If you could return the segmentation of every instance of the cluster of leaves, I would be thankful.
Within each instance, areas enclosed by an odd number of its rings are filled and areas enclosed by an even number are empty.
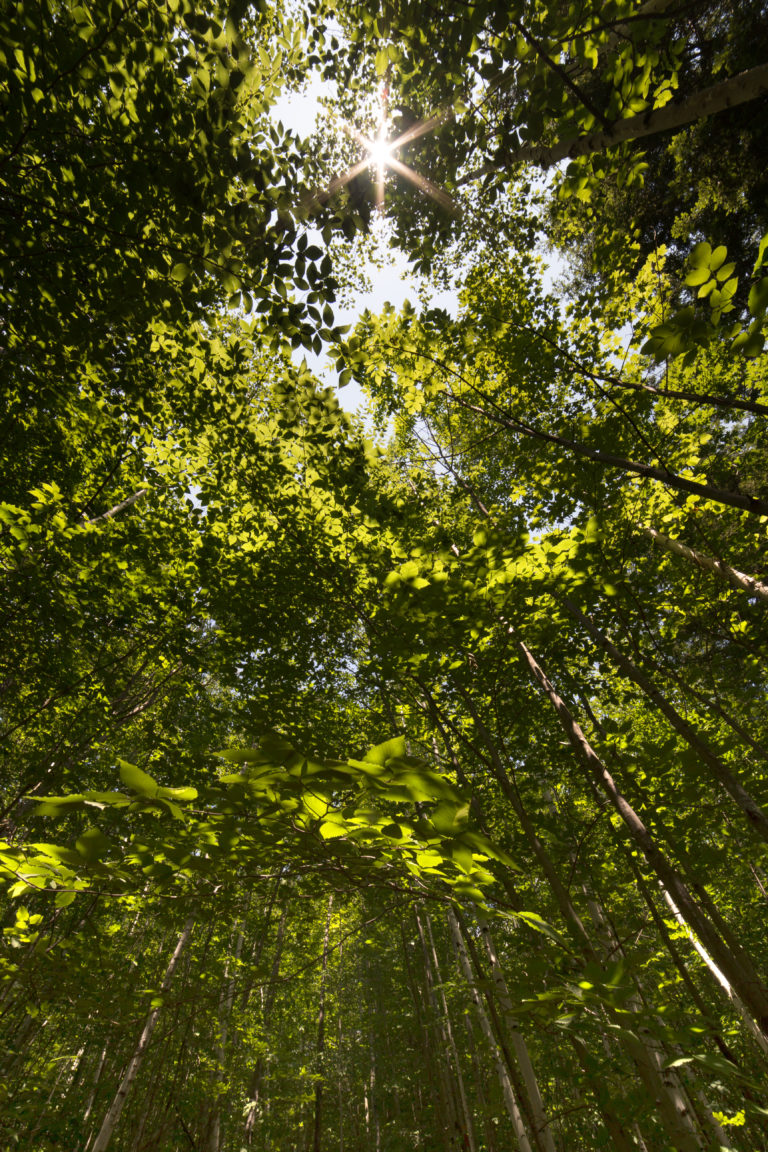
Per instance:
[[[460,895],[484,902],[483,890],[495,880],[483,865],[491,858],[515,867],[509,856],[468,825],[468,804],[444,776],[428,769],[423,760],[407,756],[403,737],[372,748],[362,760],[316,761],[295,750],[284,738],[274,734],[262,737],[257,748],[220,752],[224,760],[246,766],[244,772],[219,776],[218,783],[200,789],[189,786],[164,787],[135,765],[121,761],[119,778],[131,793],[93,791],[48,797],[36,808],[39,816],[104,813],[106,817],[169,814],[186,825],[182,834],[159,827],[157,839],[144,821],[131,843],[114,843],[99,826],[88,826],[75,835],[73,847],[42,843],[17,847],[5,843],[1,860],[7,877],[14,878],[10,896],[49,889],[57,890],[56,907],[66,907],[79,891],[90,891],[95,884],[110,884],[115,890],[144,876],[163,883],[175,879],[216,882],[224,858],[240,869],[254,868],[261,860],[300,854],[306,842],[309,858],[352,872],[436,878]],[[107,821],[119,833],[126,820]],[[408,815],[415,804],[417,816]]]
[[[643,346],[643,351],[654,356],[657,361],[684,355],[688,364],[695,359],[697,349],[715,337],[722,318],[736,310],[738,279],[734,274],[735,262],[727,260],[728,252],[724,244],[714,248],[703,240],[689,254],[684,282],[685,288],[697,288],[697,300],[706,300],[710,310],[708,316],[701,316],[693,303],[677,310],[666,320],[652,329],[649,338]],[[733,349],[750,358],[758,357],[763,351],[765,340],[763,329],[765,314],[768,307],[768,277],[762,274],[768,242],[768,234],[761,241],[753,268],[745,316],[730,326],[727,333]]]

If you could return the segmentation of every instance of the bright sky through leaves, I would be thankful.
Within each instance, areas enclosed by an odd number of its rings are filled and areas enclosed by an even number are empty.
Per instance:
[[[360,269],[360,281],[365,285],[354,296],[349,306],[335,308],[339,323],[355,325],[363,311],[379,312],[387,302],[399,310],[407,299],[414,301],[422,285],[411,273],[404,254],[388,244],[386,222],[380,217],[373,222],[374,235],[379,239],[376,262],[365,259]],[[334,98],[333,85],[314,75],[301,92],[286,92],[279,97],[272,109],[272,118],[305,140],[316,130],[318,118],[324,112],[321,100]],[[370,154],[360,171],[372,160],[381,168],[380,160],[394,167],[396,144],[380,134],[386,126],[381,120],[375,140],[359,136],[367,142]],[[311,369],[327,383],[335,383],[336,375],[326,361],[325,356],[301,349],[294,352],[294,359],[298,362],[305,358]],[[365,399],[357,383],[352,380],[340,395],[343,408],[356,413],[365,405]],[[432,293],[433,304],[455,315],[458,307],[458,298],[453,290]],[[400,145],[416,138],[411,129],[400,138]],[[427,131],[436,126],[437,116],[422,124]]]

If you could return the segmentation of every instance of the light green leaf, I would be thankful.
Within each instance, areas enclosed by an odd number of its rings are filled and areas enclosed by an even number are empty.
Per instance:
[[[133,764],[123,760],[118,760],[120,768],[120,778],[123,784],[143,796],[154,798],[158,795],[159,786],[153,778]]]
[[[383,766],[391,759],[396,758],[404,757],[407,751],[405,737],[397,737],[376,746],[372,747],[366,754],[364,758],[365,762]]]

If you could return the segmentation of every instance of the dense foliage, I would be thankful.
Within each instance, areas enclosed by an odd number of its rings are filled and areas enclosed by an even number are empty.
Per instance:
[[[0,9],[2,287],[0,291],[1,806],[0,1143],[11,1149],[397,1152],[570,1152],[581,1149],[765,1152],[768,1114],[768,714],[766,696],[768,483],[766,314],[764,5],[583,4],[339,0],[307,5],[14,0]],[[355,185],[317,192],[352,155],[327,124],[307,147],[272,121],[275,96],[318,69],[337,82],[339,109],[364,127],[364,103],[383,78],[397,132],[438,111],[433,127],[403,148],[410,165],[452,192],[450,213],[403,178],[386,189],[392,237],[417,268],[460,284],[457,315],[423,305],[363,315],[352,333],[333,326],[336,292],[355,275],[355,231],[374,222]],[[353,376],[368,395],[376,444],[295,354],[328,346],[344,382]],[[560,245],[569,287],[548,290],[535,244]]]

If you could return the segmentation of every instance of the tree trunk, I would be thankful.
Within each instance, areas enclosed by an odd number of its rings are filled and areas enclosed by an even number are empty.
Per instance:
[[[697,754],[709,770],[711,776],[724,790],[743,813],[754,832],[768,843],[768,818],[753,797],[733,775],[730,770],[689,723],[684,719],[643,672],[600,631],[590,617],[581,612],[577,605],[567,596],[555,597],[561,600],[573,618],[583,625],[625,675],[640,687],[667,719],[671,725]]]
[[[277,988],[277,983],[288,912],[287,902],[283,907],[278,927],[275,948],[262,1016],[264,1030],[268,1027]],[[264,1058],[259,1055],[255,1063],[248,1091],[248,1102],[244,1133],[245,1144],[250,1146],[253,1141],[265,1064]]]
[[[447,1014],[447,1006],[444,993],[441,987],[442,1013],[439,1006],[436,985],[441,983],[433,944],[431,956],[419,911],[415,910],[414,914],[424,959],[424,971],[429,997],[437,1024],[437,1032],[439,1039],[437,1064],[447,1105],[444,1132],[447,1148],[457,1148],[457,1134],[460,1140],[467,1127],[466,1103],[462,1081],[457,1092],[456,1076],[460,1076],[457,1054]],[[453,1061],[449,1060],[449,1052],[453,1057]]]
[[[219,1152],[222,1140],[221,1123],[221,1102],[225,1078],[225,1069],[229,1024],[232,1012],[235,992],[235,976],[229,977],[230,958],[228,956],[225,968],[219,1006],[219,1041],[217,1055],[217,1065],[214,1078],[212,1108],[209,1129],[208,1142],[209,1152]],[[234,955],[235,969],[240,958],[243,942],[242,925],[237,933]]]
[[[602,1119],[614,1145],[621,1152],[637,1152],[637,1147],[633,1139],[626,1131],[622,1122],[613,1110],[613,1103],[605,1085],[593,1075],[589,1062],[589,1054],[583,1041],[574,1034],[570,1034],[570,1039],[585,1076],[598,1105]]]
[[[768,600],[768,585],[734,568],[720,560],[709,557],[689,547],[678,540],[671,539],[650,526],[639,526],[641,531],[661,547],[689,561],[705,571],[711,572],[737,588],[763,600]]]
[[[481,916],[477,917],[485,950],[491,965],[491,974],[497,997],[503,1013],[507,1030],[523,1079],[530,1104],[534,1126],[534,1134],[545,1152],[556,1152],[553,1135],[547,1118],[535,1073],[525,1041],[518,1029],[513,1016],[511,997],[499,962],[489,923]]]
[[[431,1043],[431,1036],[435,1034],[429,1022],[425,1022],[422,1013],[423,998],[419,993],[411,968],[405,936],[404,926],[401,921],[401,940],[405,974],[411,995],[419,1036],[422,1042],[422,1055],[431,1097],[434,1120],[439,1127],[445,1152],[450,1152],[450,1138],[445,1121],[448,1109],[448,1098],[445,1092],[444,1079],[440,1069],[436,1081],[433,1065],[433,1054],[438,1045]],[[431,983],[427,981],[428,996],[432,1001]]]
[[[672,103],[658,109],[650,109],[638,115],[617,120],[606,130],[585,134],[572,139],[564,139],[551,146],[531,144],[516,149],[506,157],[506,166],[526,162],[546,169],[560,161],[610,149],[620,143],[644,138],[664,132],[674,131],[694,122],[759,98],[768,91],[768,65],[760,65],[696,93],[678,103]],[[467,183],[489,173],[505,171],[499,164],[486,164],[461,178],[459,184]]]
[[[762,1034],[768,1038],[768,990],[758,975],[749,957],[738,945],[726,943],[719,930],[690,893],[680,874],[660,849],[643,822],[619,790],[609,772],[587,740],[583,732],[524,643],[510,630],[534,680],[551,703],[566,734],[579,759],[600,790],[604,792],[642,851],[666,892],[670,894],[688,926],[708,951],[754,1019]]]
[[[531,1145],[524,1123],[519,1103],[514,1091],[509,1074],[494,1034],[492,1026],[483,1006],[456,916],[452,908],[448,908],[448,920],[459,965],[467,983],[475,1008],[478,1021],[485,1038],[497,1071],[508,1115],[513,1127],[520,1152],[532,1152]]]
[[[317,1078],[315,1082],[315,1092],[312,1152],[321,1152],[322,1113],[323,1091],[323,1069],[325,1046],[325,999],[328,959],[328,947],[333,899],[333,895],[329,896],[324,934],[320,994],[317,1023],[316,1055],[317,1067]]]
[[[501,412],[495,414],[453,395],[453,399],[468,411],[472,411],[499,425],[526,436],[563,447],[584,458],[661,482],[666,486],[683,492],[701,496],[712,501],[760,516],[768,516],[768,502],[758,498],[690,480],[668,469],[648,465],[597,449],[592,449],[581,443],[559,435],[545,432]]]
[[[124,1106],[143,1062],[150,1041],[159,1017],[162,1005],[159,1005],[149,1013],[135,1050],[90,1152],[104,1152],[108,1147]],[[194,918],[190,916],[185,923],[165,973],[160,990],[161,998],[167,994],[179,961],[189,940],[194,924]]]
[[[752,1017],[726,976],[696,936],[667,889],[659,882],[662,894],[675,919],[685,930],[694,948],[710,972],[726,993],[742,1016],[747,1027],[754,1037],[764,1054],[768,1055],[768,1038]]]
[[[446,1032],[455,1070],[455,1080],[457,1086],[464,1130],[462,1142],[462,1146],[467,1148],[471,1152],[477,1152],[472,1115],[467,1098],[464,1080],[455,1039],[435,945],[430,915],[425,914],[426,925],[432,963],[439,990]]]

